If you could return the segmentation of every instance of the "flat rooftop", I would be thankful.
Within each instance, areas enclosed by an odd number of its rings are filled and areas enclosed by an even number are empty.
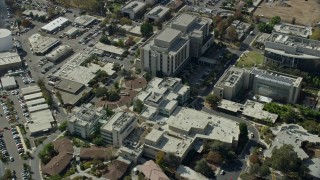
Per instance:
[[[290,24],[284,23],[279,24],[275,25],[273,29],[274,31],[279,33],[290,34],[302,37],[307,38],[312,35],[312,28],[311,26],[309,27],[297,25]]]
[[[59,90],[65,91],[70,93],[74,94],[81,89],[84,85],[80,83],[73,81],[67,79],[61,78],[61,80],[55,84],[55,88]]]
[[[302,78],[286,74],[279,73],[279,72],[263,70],[255,68],[253,68],[251,72],[251,74],[254,74],[257,78],[261,78],[265,80],[274,82],[278,84],[284,84],[288,86],[300,86],[298,85],[302,82]]]
[[[30,12],[31,13],[35,16],[38,15],[39,17],[44,16],[48,17],[47,16],[47,12],[43,11],[35,10],[26,10],[21,13],[26,16],[30,16]]]
[[[44,53],[48,51],[48,50],[56,45],[61,41],[55,38],[51,37],[49,37],[41,36],[41,35],[37,33],[35,34],[34,34],[29,37],[29,41],[32,48],[35,53]]]
[[[40,105],[29,107],[28,109],[30,113],[36,112],[42,110],[49,109],[49,108],[48,104],[40,104]]]
[[[189,14],[184,13],[179,15],[177,15],[179,16],[175,18],[172,22],[173,25],[177,25],[181,26],[186,27],[190,26],[195,20],[196,22],[197,16]]]
[[[223,74],[223,75],[216,84],[218,86],[223,86],[232,87],[236,85],[243,75],[245,71],[245,69],[239,68],[232,66]]]
[[[168,43],[172,43],[179,35],[181,32],[177,30],[169,28],[165,28],[160,34],[156,36],[155,40],[158,40],[163,41]]]
[[[37,105],[46,103],[45,99],[43,98],[38,98],[40,99],[30,100],[32,101],[27,101],[26,104],[29,108],[30,107]]]
[[[36,92],[38,93],[29,94],[24,96],[25,101],[33,100],[34,99],[41,98],[43,96],[42,93],[43,92]]]
[[[138,1],[132,1],[130,2],[123,7],[122,10],[131,11],[135,12],[136,13],[143,9],[146,5],[144,2]]]
[[[40,111],[30,113],[30,117],[33,122],[33,123],[28,124],[29,129],[31,133],[34,133],[51,129],[52,128],[51,123],[55,121],[50,110],[48,109]]]
[[[298,125],[294,124],[283,124],[283,125],[271,128],[272,132],[276,136],[272,143],[271,147],[264,151],[265,158],[266,157],[271,157],[273,148],[278,147],[278,148],[286,144],[292,145],[294,147],[294,151],[297,152],[298,157],[302,159],[308,159],[309,157],[307,153],[301,148],[302,142],[305,142],[320,143],[320,137],[317,136],[309,133],[302,127]]]
[[[295,36],[282,34],[278,33],[273,33],[268,39],[269,42],[277,43],[278,44],[282,44],[286,46],[297,47],[301,47],[318,51],[320,51],[320,41],[313,40]]]
[[[30,87],[21,88],[21,94],[24,95],[33,94],[34,93],[41,92],[41,91],[40,87],[36,86],[28,86]]]
[[[168,7],[162,6],[159,6],[161,5],[155,7],[147,13],[146,14],[146,15],[151,17],[155,16],[160,18],[164,17],[168,12],[169,14],[170,9]]]
[[[192,109],[181,107],[177,107],[174,113],[169,117],[167,121],[169,129],[173,132],[177,129],[184,134],[193,137],[197,137],[201,138],[219,140],[223,142],[230,143],[238,139],[239,131],[238,123],[231,120],[223,117],[205,113],[206,112],[199,111]]]
[[[21,63],[21,59],[19,55],[17,53],[13,52],[0,52],[0,66],[4,65],[8,65],[12,64]]]
[[[104,44],[100,42],[98,42],[95,46],[95,48],[103,51],[115,54],[122,56],[124,54],[125,50],[121,48],[111,45]]]
[[[180,157],[184,157],[184,156],[187,152],[193,141],[193,139],[189,138],[180,137],[172,136],[168,134],[163,132],[156,129],[152,129],[152,130],[145,138],[146,145],[149,146],[159,149],[163,150],[162,151],[174,153],[176,156]],[[153,142],[156,138],[159,138],[156,143]],[[153,134],[156,137],[152,137]],[[163,135],[160,134],[163,133]],[[151,142],[153,143],[149,143],[149,142]]]
[[[114,127],[117,128],[121,129],[122,127],[126,126],[127,123],[133,118],[134,118],[134,114],[126,112],[117,112],[115,115],[110,118],[108,122],[101,127],[101,129],[111,132]]]
[[[16,86],[17,84],[14,77],[6,76],[8,77],[2,77],[1,80],[2,87],[6,88],[7,87]]]
[[[79,24],[77,25],[87,26],[92,23],[92,22],[96,20],[96,17],[88,15],[82,15],[79,17],[75,18],[74,23]]]
[[[67,18],[63,17],[59,17],[54,20],[43,26],[41,29],[46,31],[50,32],[60,27],[66,23],[70,21]]]
[[[72,51],[72,47],[68,45],[60,45],[59,47],[48,54],[46,55],[46,59],[47,58],[52,61],[56,61],[57,60],[63,56],[64,56],[68,53]]]

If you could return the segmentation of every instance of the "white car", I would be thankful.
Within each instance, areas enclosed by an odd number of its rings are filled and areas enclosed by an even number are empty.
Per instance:
[[[224,175],[225,173],[224,169],[223,171],[222,169],[220,172],[220,175]]]

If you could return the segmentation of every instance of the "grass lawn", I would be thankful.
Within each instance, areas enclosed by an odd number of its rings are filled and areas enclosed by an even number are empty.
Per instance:
[[[264,58],[263,54],[259,53],[261,52],[253,51],[249,51],[251,52],[248,52],[244,54],[240,58],[236,64],[237,67],[241,67],[250,68],[256,65],[256,66],[260,66],[263,62],[263,58]]]

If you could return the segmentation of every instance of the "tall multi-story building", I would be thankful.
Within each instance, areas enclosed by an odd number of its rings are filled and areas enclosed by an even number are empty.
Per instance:
[[[83,138],[87,138],[93,133],[94,133],[97,128],[97,124],[99,123],[99,119],[105,115],[106,114],[104,110],[100,110],[95,109],[94,105],[90,104],[86,104],[80,107],[75,107],[73,110],[74,115],[69,119],[68,124],[68,130],[71,134],[75,134],[80,136]]]
[[[132,132],[137,125],[137,119],[134,115],[134,114],[126,112],[119,112],[114,115],[114,116],[110,118],[108,122],[101,127],[101,135],[105,144],[114,145],[112,146],[120,147],[123,143],[124,139]]]
[[[208,18],[201,17],[197,15],[182,13],[184,14],[179,14],[170,21],[167,24],[167,26],[180,31],[183,33],[188,35],[190,39],[190,50],[191,48],[190,55],[192,57],[199,58],[213,43],[213,34],[210,33],[210,25],[212,22],[212,20]]]
[[[171,76],[175,74],[190,57],[190,42],[189,38],[180,31],[170,28],[166,28],[157,35],[152,39],[146,43],[142,46],[140,51],[141,63],[141,68],[149,72],[154,76],[160,73],[166,76]]]
[[[284,66],[296,68],[309,72],[319,73],[320,63],[320,41],[313,40],[295,36],[282,34],[278,33],[274,33],[265,41],[265,48],[264,57],[265,55],[264,63],[271,63]]]
[[[165,25],[165,29],[153,38],[152,38],[144,44],[142,45],[140,53],[141,64],[141,68],[149,72],[154,76],[156,76],[158,72],[166,76],[172,76],[176,74],[191,57],[198,58],[213,44],[213,34],[210,33],[210,25],[212,21],[210,19],[201,17],[200,16],[183,13],[184,14],[179,14],[170,21]]]
[[[250,70],[246,69],[238,68],[232,66],[223,74],[214,87],[214,94],[224,99],[233,100],[239,95],[241,91],[248,90],[253,90],[254,94],[269,97],[273,99],[290,103],[294,103],[298,100],[301,88],[302,78],[281,73],[273,71],[262,70],[260,69],[254,68]]]

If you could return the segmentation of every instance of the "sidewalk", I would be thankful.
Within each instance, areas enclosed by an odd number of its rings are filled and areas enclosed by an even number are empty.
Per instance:
[[[21,140],[22,145],[26,153],[27,150],[28,151],[29,151],[25,143],[24,138],[20,130],[19,126],[16,126],[17,131],[19,136]]]

